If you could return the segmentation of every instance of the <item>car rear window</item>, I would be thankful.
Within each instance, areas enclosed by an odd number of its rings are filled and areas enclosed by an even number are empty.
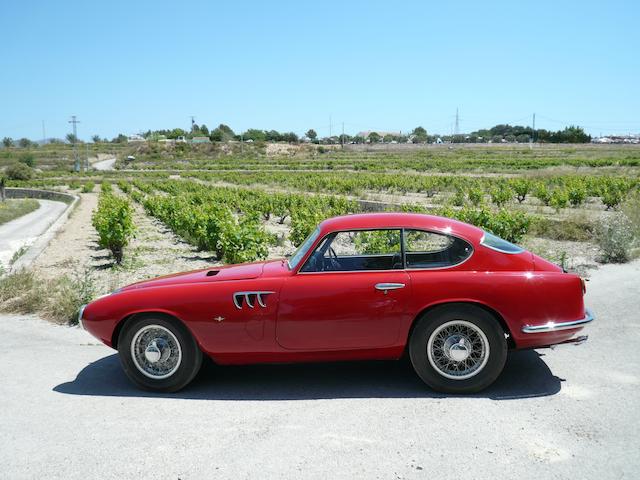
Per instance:
[[[524,251],[524,249],[497,236],[485,231],[482,239],[480,243],[485,246],[492,249],[503,253],[514,254],[520,253]]]

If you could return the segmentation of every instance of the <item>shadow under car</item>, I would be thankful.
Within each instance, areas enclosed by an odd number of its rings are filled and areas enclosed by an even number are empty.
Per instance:
[[[218,366],[206,360],[195,381],[183,390],[175,393],[158,393],[139,389],[128,380],[123,372],[117,353],[102,358],[86,366],[77,376],[75,380],[57,385],[53,390],[63,394],[98,396],[143,397],[163,397],[208,400],[295,400],[346,398],[442,398],[453,396],[436,392],[428,388],[416,375],[407,361],[375,361],[293,364],[268,364],[241,366]],[[554,376],[542,358],[543,354],[533,350],[510,352],[504,369],[497,381],[482,392],[464,397],[504,400],[554,395],[560,391],[562,379]]]

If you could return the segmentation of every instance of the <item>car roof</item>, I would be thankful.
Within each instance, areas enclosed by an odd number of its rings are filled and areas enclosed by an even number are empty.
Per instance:
[[[326,220],[319,225],[323,235],[333,231],[364,229],[397,228],[412,228],[436,231],[461,237],[479,242],[484,233],[480,228],[449,218],[424,214],[395,212],[397,213],[374,213],[354,214],[335,217]]]

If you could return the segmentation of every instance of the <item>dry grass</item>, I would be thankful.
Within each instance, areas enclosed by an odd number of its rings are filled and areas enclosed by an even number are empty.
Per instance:
[[[45,318],[57,323],[72,325],[76,323],[80,307],[91,300],[95,294],[94,282],[88,271],[78,272],[74,276],[64,275],[56,279],[43,279],[34,271],[25,269],[0,277],[0,311],[25,314],[38,314]]]
[[[31,199],[9,199],[3,202],[0,202],[0,225],[31,212],[39,208],[39,204],[37,200]]]

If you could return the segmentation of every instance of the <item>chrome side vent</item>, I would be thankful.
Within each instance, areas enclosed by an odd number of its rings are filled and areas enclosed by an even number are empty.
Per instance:
[[[254,308],[257,303],[261,307],[266,308],[265,297],[276,292],[271,291],[242,291],[240,292],[235,292],[233,295],[233,301],[236,308],[241,309],[243,308],[243,304],[245,304],[250,308]]]

